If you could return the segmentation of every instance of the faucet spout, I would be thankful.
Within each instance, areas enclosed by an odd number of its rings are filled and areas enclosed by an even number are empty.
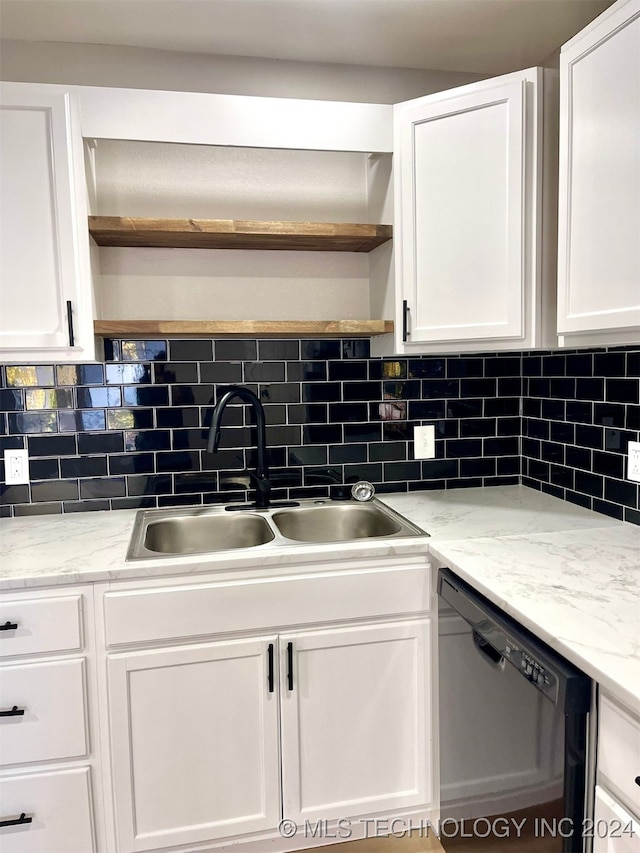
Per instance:
[[[271,486],[266,455],[266,439],[265,416],[262,404],[256,395],[248,389],[240,386],[229,386],[219,398],[215,406],[208,436],[207,451],[211,453],[217,452],[219,446],[222,416],[226,407],[232,399],[239,398],[251,405],[255,413],[257,432],[257,463],[255,475],[256,483],[256,507],[261,508],[268,508]]]

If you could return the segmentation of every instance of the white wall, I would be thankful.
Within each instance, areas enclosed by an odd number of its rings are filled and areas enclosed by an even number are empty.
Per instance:
[[[312,63],[211,55],[118,46],[6,40],[0,43],[0,79],[8,81],[53,83],[246,95],[351,101],[367,103],[393,103],[482,79],[484,74]]]

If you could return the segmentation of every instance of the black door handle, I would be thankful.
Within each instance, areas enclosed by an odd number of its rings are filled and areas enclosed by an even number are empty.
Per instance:
[[[34,819],[31,817],[27,817],[25,813],[21,813],[19,817],[13,818],[0,819],[0,827],[3,827],[19,825],[31,823]]]
[[[405,342],[407,341],[410,334],[408,327],[408,322],[409,308],[407,300],[403,300],[402,307],[402,341]]]
[[[4,623],[4,624],[0,625],[0,631],[4,631],[15,630],[19,627],[17,623],[13,623],[8,620]]]
[[[68,300],[66,303],[67,315],[68,326],[69,340],[69,346],[73,348],[75,341],[74,337],[73,318],[73,312],[72,301]]]
[[[288,690],[293,692],[293,643],[289,642],[287,645],[287,676]]]
[[[634,781],[639,787],[640,785],[640,776],[636,776]]]
[[[274,644],[272,643],[268,645],[268,692],[273,694],[274,690]]]
[[[24,709],[19,709],[15,704],[12,709],[2,710],[0,712],[0,717],[5,717],[20,716],[24,715],[25,711]]]

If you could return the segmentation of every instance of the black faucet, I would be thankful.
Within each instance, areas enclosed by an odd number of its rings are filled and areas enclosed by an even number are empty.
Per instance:
[[[255,413],[257,432],[257,463],[255,475],[252,475],[256,481],[256,507],[261,509],[268,508],[271,484],[266,456],[266,443],[265,416],[262,404],[256,395],[248,389],[240,386],[229,386],[219,398],[214,409],[211,425],[209,431],[207,447],[208,453],[217,452],[219,444],[221,421],[225,408],[233,398],[238,397],[251,405]]]

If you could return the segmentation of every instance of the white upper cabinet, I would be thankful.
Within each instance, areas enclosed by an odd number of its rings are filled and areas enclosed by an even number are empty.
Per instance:
[[[558,330],[565,344],[634,342],[640,339],[640,0],[620,0],[563,47],[560,60],[560,84],[561,88],[558,304]]]
[[[553,118],[549,108],[548,127],[542,127],[546,87],[548,103],[552,100],[554,84],[552,73],[531,69],[399,104],[394,109],[396,171],[395,237],[397,294],[396,350],[402,353],[543,346],[543,316],[549,300],[543,289],[542,222],[542,166],[543,130],[552,138]]]
[[[1,214],[0,245],[0,356],[3,361],[76,361],[94,359],[93,322],[82,141],[75,95],[59,86],[2,83],[0,89],[0,194]]]

